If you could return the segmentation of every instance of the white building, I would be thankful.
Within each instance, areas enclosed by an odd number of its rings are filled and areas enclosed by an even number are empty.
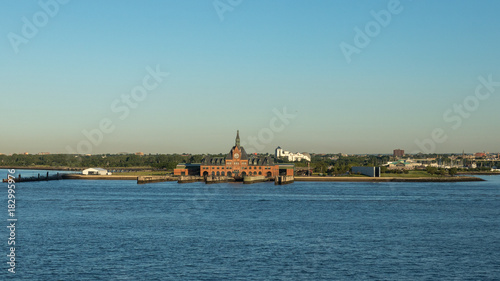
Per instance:
[[[384,165],[382,166],[387,166],[388,169],[398,169],[413,170],[418,167],[425,167],[429,166],[438,167],[437,163],[425,164],[414,162],[413,160],[407,159],[409,160],[400,160],[393,162],[388,162]]]
[[[292,161],[292,162],[304,160],[309,161],[311,161],[311,157],[308,153],[302,152],[304,153],[292,153],[288,151],[283,150],[281,147],[277,147],[275,151],[275,157],[278,158],[283,157],[287,157],[288,159],[288,161]]]
[[[84,175],[112,175],[106,169],[98,168],[88,168],[90,169],[83,170],[82,173]]]

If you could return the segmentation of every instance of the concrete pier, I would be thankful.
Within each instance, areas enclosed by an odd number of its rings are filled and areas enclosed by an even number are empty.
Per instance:
[[[176,179],[178,179],[178,183],[187,183],[200,182],[204,181],[204,177],[200,176],[181,176]]]
[[[236,180],[232,177],[220,176],[209,176],[205,179],[205,183],[207,184],[218,183],[233,182]]]
[[[290,184],[294,182],[294,176],[278,176],[276,177],[275,178],[275,185],[279,185]]]
[[[141,176],[137,177],[137,184],[142,184],[153,183],[171,181],[177,181],[178,179],[177,177],[165,176]]]
[[[243,179],[243,183],[246,184],[251,184],[255,183],[262,182],[270,181],[272,179],[267,178],[264,176],[245,176]]]

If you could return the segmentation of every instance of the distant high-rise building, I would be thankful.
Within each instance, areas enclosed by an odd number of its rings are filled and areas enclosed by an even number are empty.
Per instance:
[[[393,156],[396,157],[403,157],[405,153],[404,154],[404,150],[399,149],[395,149],[393,152]]]

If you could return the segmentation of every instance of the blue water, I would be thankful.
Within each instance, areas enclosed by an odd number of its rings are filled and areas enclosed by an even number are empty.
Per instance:
[[[500,177],[492,176],[485,182],[463,183],[298,183],[278,187],[268,183],[250,185],[236,184],[218,184],[214,185],[165,183],[138,185],[132,181],[82,181],[72,180],[17,184],[16,274],[10,274],[6,263],[8,230],[3,226],[0,235],[0,253],[3,258],[0,275],[1,281],[13,276],[15,280],[367,280],[500,280]],[[6,187],[3,183],[2,188],[3,208],[7,214]]]
[[[14,174],[10,173],[9,170],[5,169],[0,169],[0,178],[2,179],[6,179],[10,175],[14,176],[17,179],[20,174],[22,178],[35,177],[39,176],[38,175],[38,174],[43,177],[45,177],[49,172],[49,176],[57,175],[59,172],[59,174],[70,173],[81,173],[81,171],[74,171],[52,170],[28,170],[12,169],[16,172]]]

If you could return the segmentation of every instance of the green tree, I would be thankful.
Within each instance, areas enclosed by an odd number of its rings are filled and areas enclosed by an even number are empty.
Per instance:
[[[426,170],[427,172],[432,175],[437,174],[438,169],[436,167],[428,166],[427,165]]]
[[[458,171],[457,172],[457,168],[450,168],[448,172],[450,176],[454,176],[456,175]]]

